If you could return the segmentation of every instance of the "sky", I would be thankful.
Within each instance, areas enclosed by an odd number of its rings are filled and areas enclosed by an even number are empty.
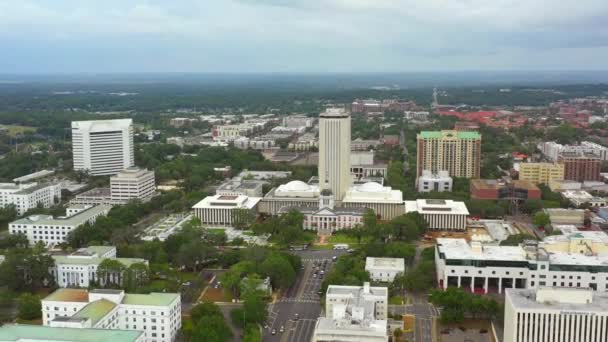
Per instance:
[[[0,73],[35,73],[210,72],[382,72],[498,70],[608,70],[608,1],[604,0],[174,0],[0,0]]]

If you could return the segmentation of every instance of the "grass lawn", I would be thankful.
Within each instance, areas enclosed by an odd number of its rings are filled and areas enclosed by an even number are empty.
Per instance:
[[[17,319],[16,322],[19,324],[38,325],[42,325],[43,323],[42,318],[38,318],[40,319],[28,320]]]
[[[14,136],[19,134],[23,134],[26,132],[36,132],[36,128],[27,126],[11,125],[0,125],[0,127],[7,129],[9,135]]]
[[[182,282],[186,282],[194,279],[198,277],[198,274],[194,272],[180,272],[180,278]]]
[[[330,236],[328,242],[334,244],[357,244],[358,240],[354,237],[349,236],[343,233],[335,233],[334,235]]]
[[[256,236],[256,234],[252,231],[243,231],[242,234],[248,236]]]

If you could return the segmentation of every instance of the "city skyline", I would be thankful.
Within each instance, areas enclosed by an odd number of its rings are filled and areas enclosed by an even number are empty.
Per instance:
[[[10,47],[0,58],[0,73],[141,72],[359,72],[496,70],[607,70],[606,22],[601,19],[608,13],[608,4],[598,0],[585,0],[573,6],[569,1],[558,3],[546,0],[485,2],[476,0],[467,2],[372,0],[289,1],[281,0],[182,1],[172,4],[156,1],[112,1],[95,4],[64,0],[50,3],[29,0],[0,3],[0,43]]]

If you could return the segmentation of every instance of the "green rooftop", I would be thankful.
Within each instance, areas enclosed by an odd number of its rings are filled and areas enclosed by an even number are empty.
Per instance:
[[[441,131],[422,131],[417,135],[423,139],[439,139],[450,136],[450,135],[455,136],[459,139],[481,139],[481,135],[477,132],[471,131],[462,131],[446,130]]]
[[[90,319],[93,327],[103,318],[113,310],[117,305],[117,304],[113,302],[106,299],[101,299],[94,302],[88,304],[75,314],[72,318],[81,318]]]
[[[134,342],[139,340],[143,332],[139,331],[90,329],[66,328],[58,328],[34,325],[30,325],[8,324],[0,327],[0,341],[35,341],[76,342]]]
[[[59,217],[55,218],[50,215],[32,215],[25,218],[22,218],[12,222],[9,224],[18,224],[27,225],[31,224],[38,225],[76,226],[79,226],[89,221],[91,218],[108,211],[111,209],[111,205],[97,205],[69,217]]]
[[[175,299],[179,298],[179,294],[175,293],[151,293],[149,294],[125,294],[122,304],[142,305],[159,306],[166,306],[171,304]]]
[[[88,295],[88,291],[85,289],[78,289],[62,288],[58,289],[43,299],[47,301],[72,302],[89,302]]]

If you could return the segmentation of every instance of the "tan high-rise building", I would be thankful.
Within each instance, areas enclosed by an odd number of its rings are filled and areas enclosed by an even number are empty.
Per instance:
[[[564,164],[558,163],[520,163],[519,170],[519,179],[529,181],[538,184],[543,183],[548,185],[552,182],[556,181],[560,181],[564,180]]]
[[[332,192],[336,201],[341,201],[345,194],[351,184],[350,167],[351,125],[351,118],[348,112],[341,108],[331,108],[320,114],[319,121],[319,185],[321,189],[330,189]]]
[[[424,170],[428,170],[435,174],[441,171],[448,171],[449,175],[453,177],[474,178],[480,178],[481,146],[481,135],[477,132],[445,130],[443,131],[422,131],[417,136],[417,177],[421,176]]]

